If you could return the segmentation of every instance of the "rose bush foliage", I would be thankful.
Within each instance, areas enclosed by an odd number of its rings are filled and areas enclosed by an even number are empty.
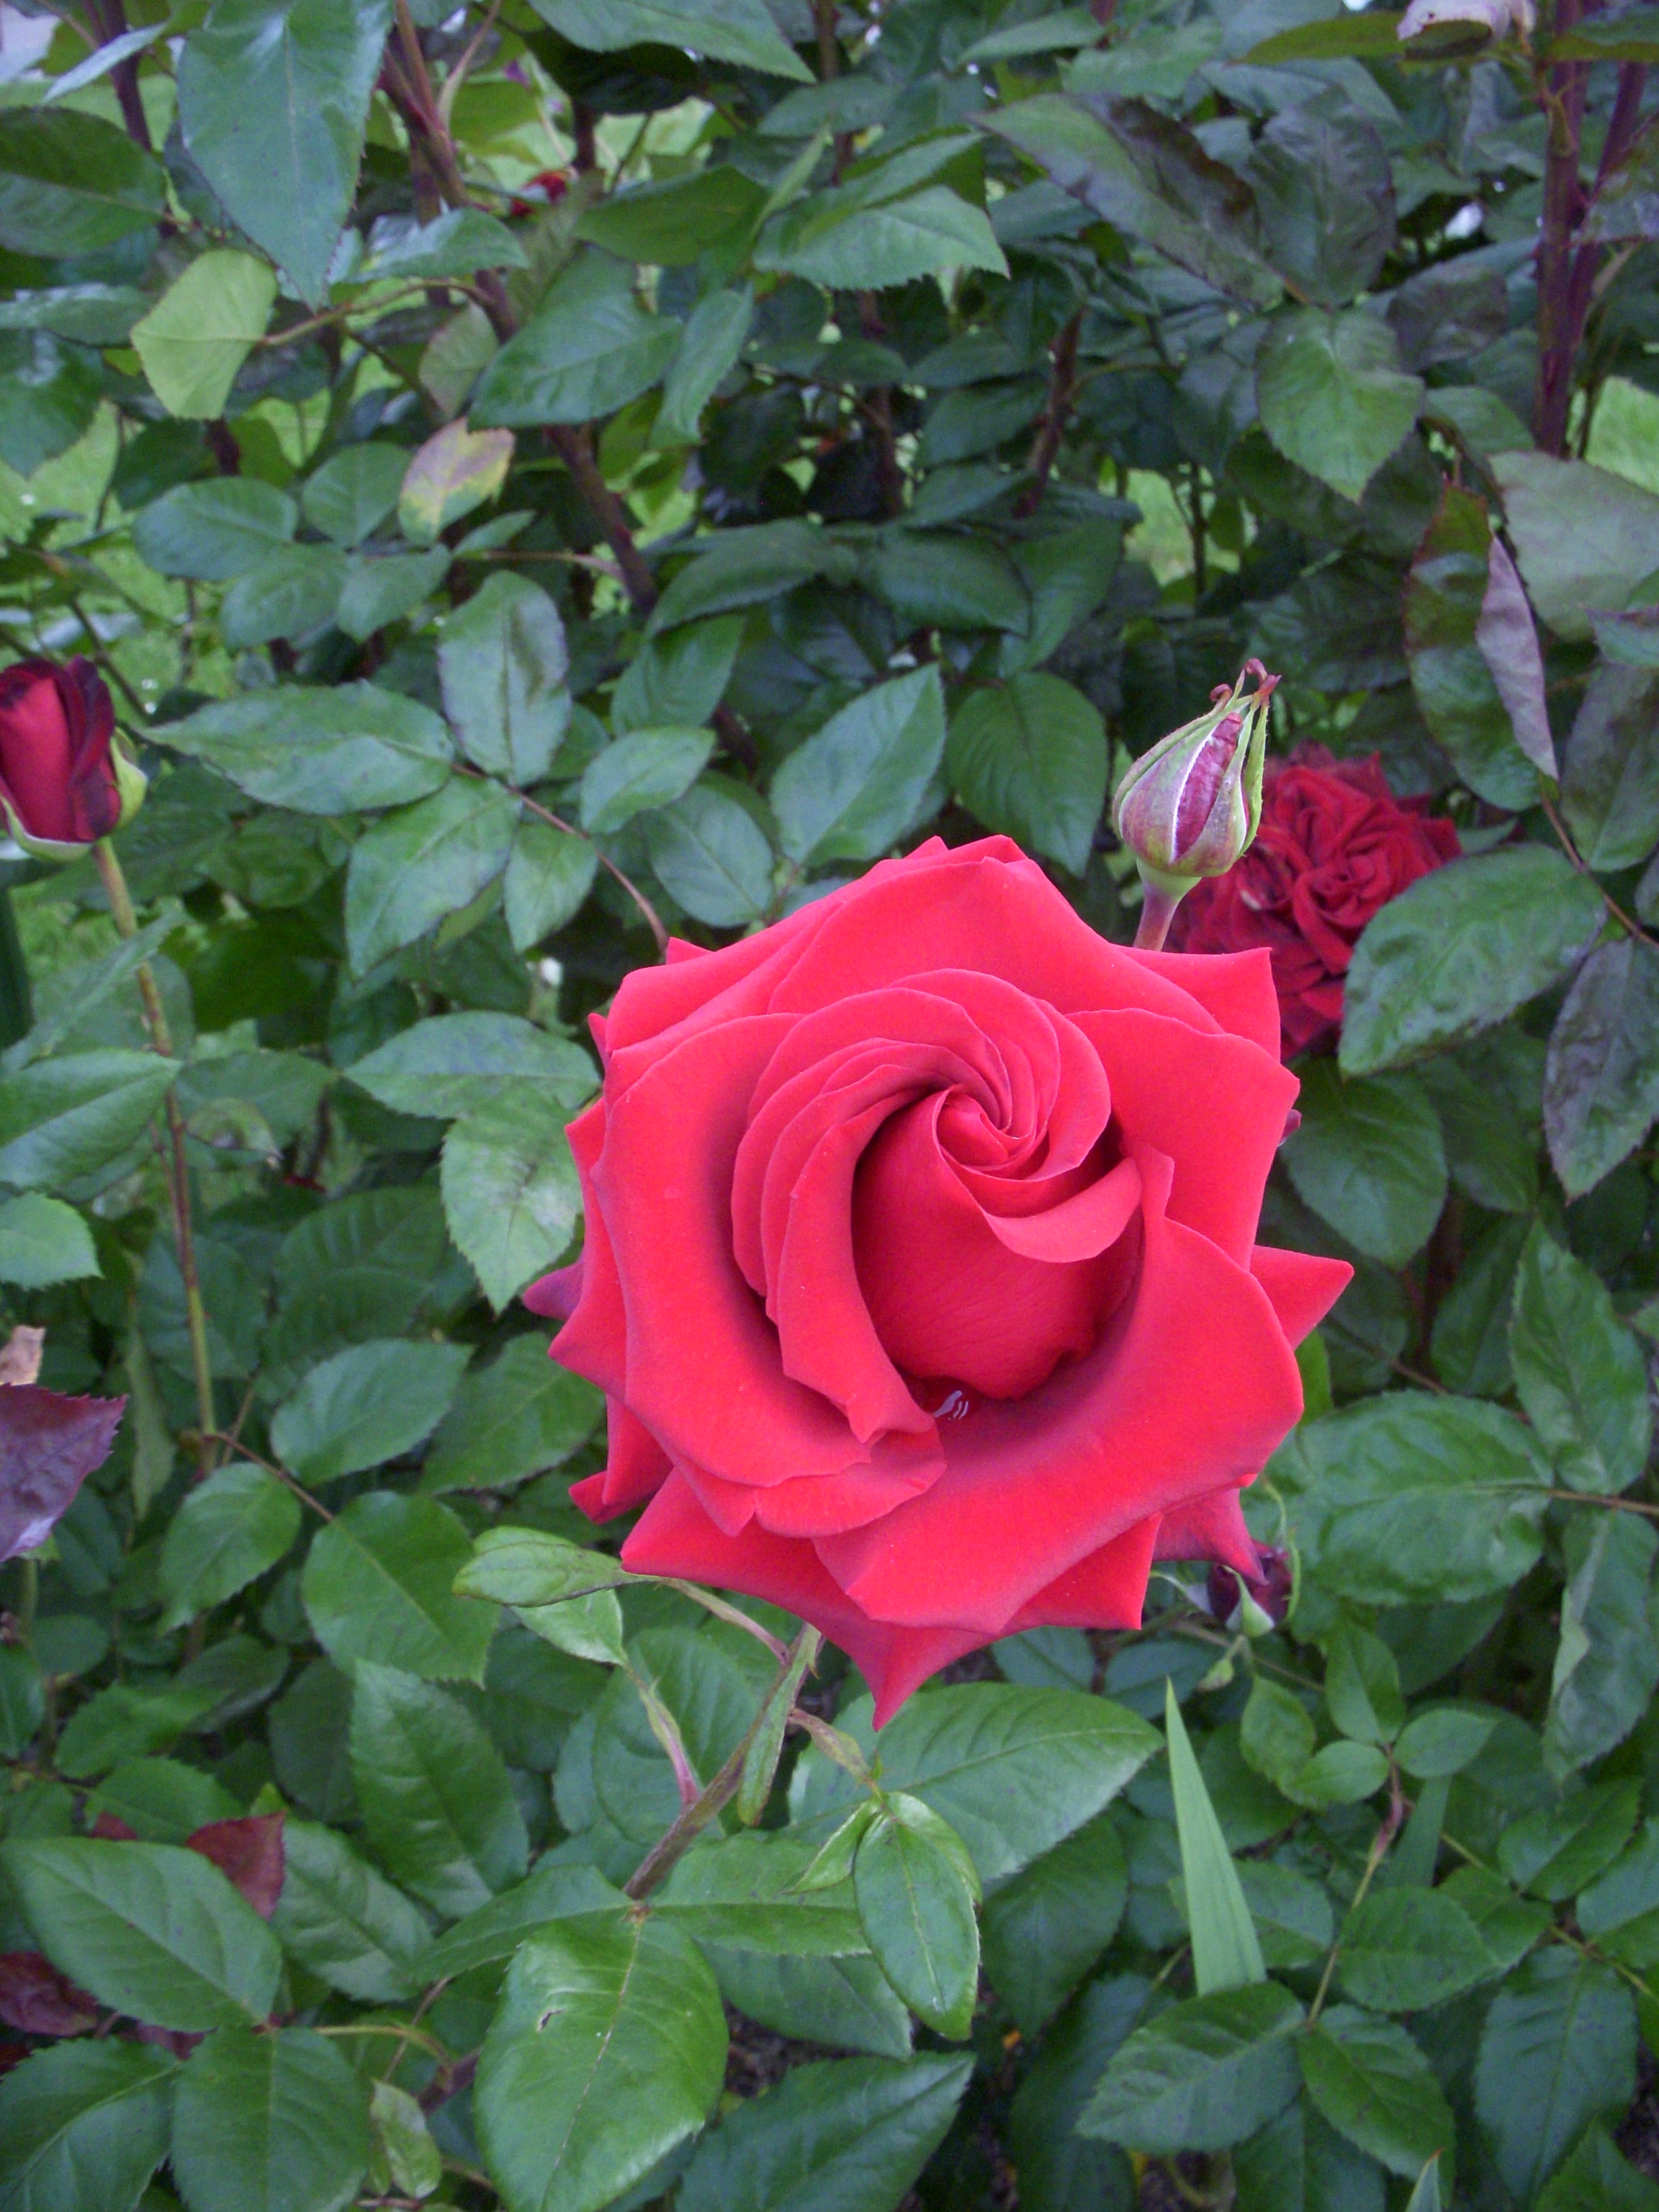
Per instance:
[[[110,0],[94,13],[9,15],[0,131],[0,793],[13,835],[0,906],[0,1322],[46,1334],[40,1377],[0,1371],[0,2207],[69,2212],[600,2212],[1150,2209],[1182,2192],[1244,2212],[1649,2206],[1659,1909],[1659,1633],[1649,1376],[1659,1302],[1652,1131],[1659,1103],[1659,488],[1650,11],[1295,3],[525,0],[445,12],[426,0]],[[1182,905],[1168,952],[1134,951],[1141,896],[1106,795],[1254,659],[1274,673],[1263,828],[1245,860]],[[1243,725],[1171,834],[1244,812]]]

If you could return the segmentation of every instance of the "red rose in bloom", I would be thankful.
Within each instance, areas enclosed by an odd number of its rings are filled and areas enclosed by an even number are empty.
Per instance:
[[[1334,1040],[1341,1021],[1345,976],[1355,943],[1372,915],[1414,881],[1460,854],[1455,827],[1426,813],[1428,799],[1398,800],[1392,794],[1376,758],[1338,762],[1322,747],[1310,746],[1267,767],[1262,817],[1254,845],[1226,875],[1200,883],[1178,908],[1170,940],[1188,952],[1235,952],[1256,946],[1268,949],[1279,1003],[1284,1058]]]
[[[750,1592],[805,1617],[851,1653],[886,1715],[928,1674],[987,1640],[1040,1624],[1137,1626],[1153,1558],[1215,1556],[1257,1571],[1237,1497],[1301,1412],[1294,1346],[1340,1292],[1346,1265],[1254,1244],[1263,1186],[1297,1086],[1277,1060],[1278,1013],[1267,958],[1137,953],[1101,940],[1014,844],[997,837],[952,852],[936,840],[758,934],[711,954],[675,944],[667,965],[629,975],[598,1034],[606,1067],[603,1093],[570,1129],[587,1204],[584,1258],[531,1291],[535,1310],[569,1316],[553,1354],[608,1393],[610,1465],[573,1493],[594,1518],[647,1505],[622,1554],[628,1565]]]
[[[44,659],[25,659],[0,672],[0,797],[12,835],[50,847],[85,847],[114,830],[123,818],[125,793],[113,749],[114,716],[109,692],[88,660],[77,657],[63,668]]]

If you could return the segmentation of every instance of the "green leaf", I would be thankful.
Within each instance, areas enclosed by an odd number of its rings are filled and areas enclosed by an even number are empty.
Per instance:
[[[131,2041],[82,2038],[38,2049],[0,2081],[0,2207],[6,2212],[131,2212],[167,2145],[168,2104],[163,2086],[176,2063],[159,2050]]]
[[[690,171],[660,182],[629,186],[585,208],[576,224],[577,237],[623,259],[659,266],[690,265],[734,229],[747,229],[767,201],[766,190],[732,163],[722,163]]]
[[[448,1918],[471,1912],[525,1875],[528,1850],[526,1829],[506,1767],[486,1735],[455,1697],[398,1668],[363,1660],[357,1664],[350,1735],[352,1765],[368,1838],[381,1863],[397,1881]]]
[[[1158,1733],[1134,1714],[1109,1700],[1072,1690],[973,1684],[929,1690],[910,1698],[883,1729],[878,1741],[884,1786],[921,1797],[961,1835],[984,1882],[997,1883],[1051,1849],[1109,1805],[1159,1747]],[[810,1817],[854,1801],[855,1785],[839,1768],[828,1768],[814,1753],[799,1817]],[[838,1723],[856,1736],[867,1754],[878,1748],[863,1700]]]
[[[394,2188],[419,2201],[431,2195],[441,2185],[444,2161],[419,2102],[412,2094],[385,2079],[375,2081],[369,2098],[377,2157],[374,2178],[379,2179],[378,2160],[384,2159],[386,2175]]]
[[[1488,1713],[1446,1707],[1422,1711],[1414,1715],[1400,1735],[1394,1749],[1403,1771],[1421,1781],[1455,1774],[1478,1757],[1492,1734],[1496,1722]]]
[[[410,1899],[364,1861],[334,1829],[288,1818],[283,1825],[284,1881],[271,1924],[287,1954],[345,1996],[368,2004],[393,2004],[410,1998],[426,1984],[424,1955],[429,1946],[428,1923]]]
[[[162,1629],[171,1629],[217,1607],[277,1563],[289,1550],[301,1531],[301,1510],[292,1492],[252,1462],[234,1462],[216,1470],[188,1494],[168,1525],[162,1543],[158,1577],[164,1604]]]
[[[706,783],[697,783],[669,806],[652,811],[642,825],[652,868],[665,889],[693,916],[716,927],[739,927],[762,920],[772,900],[774,856],[766,835],[737,799]]]
[[[835,716],[786,760],[774,779],[771,794],[786,852],[805,867],[836,860],[872,860],[894,842],[913,818],[942,756],[945,735],[943,702],[937,669],[930,665],[867,692]]]
[[[1345,1073],[1359,1075],[1400,1064],[1496,1024],[1530,999],[1562,980],[1592,942],[1605,916],[1596,890],[1554,848],[1525,843],[1450,863],[1420,878],[1376,913],[1360,938],[1346,978],[1340,1059]]]
[[[370,252],[360,275],[406,279],[468,276],[483,268],[517,269],[526,265],[525,251],[507,225],[476,208],[451,208],[424,224],[416,216],[382,216],[370,233]]]
[[[1637,1340],[1618,1318],[1609,1293],[1596,1275],[1539,1226],[1528,1235],[1516,1281],[1510,1340],[1516,1389],[1526,1413],[1563,1482],[1572,1489],[1606,1495],[1621,1493],[1637,1480],[1646,1465],[1653,1438],[1645,1359]]]
[[[1659,1962],[1659,1821],[1646,1820],[1621,1856],[1577,1895],[1573,1914],[1581,1930],[1607,1958],[1643,1971]]]
[[[547,1929],[525,1944],[514,1959],[479,2063],[474,2110],[486,2162],[513,2212],[600,2212],[702,2128],[720,2091],[728,2041],[718,1990],[699,1953],[684,1938],[653,1917],[617,1927],[586,1923]]]
[[[1591,2127],[1536,2200],[1540,2212],[1659,2212],[1659,2189],[1625,2161],[1602,2128]]]
[[[1425,2059],[1404,2029],[1347,2005],[1329,2009],[1302,2040],[1298,2051],[1304,2079],[1312,2102],[1332,2127],[1393,2172],[1414,2179],[1428,2160],[1452,2144],[1454,2121]]]
[[[1352,57],[1399,58],[1399,28],[1403,11],[1366,10],[1363,14],[1320,17],[1275,33],[1251,47],[1242,58],[1249,64],[1261,65],[1308,60],[1321,61]]]
[[[286,494],[256,478],[234,477],[176,485],[147,504],[133,523],[133,544],[143,561],[163,575],[204,581],[228,581],[249,571],[293,539],[299,518],[295,504]]]
[[[1324,1691],[1326,1705],[1334,1723],[1344,1736],[1367,1744],[1392,1744],[1404,1725],[1406,1715],[1395,1653],[1380,1638],[1347,1621],[1340,1622],[1329,1638]]]
[[[1498,1840],[1498,1863],[1512,1881],[1554,1903],[1565,1900],[1605,1870],[1620,1853],[1632,1834],[1639,1810],[1639,1791],[1631,1781],[1598,1783],[1541,1804],[1505,1826]]]
[[[871,2058],[814,2063],[795,2067],[770,2094],[740,2105],[702,2140],[677,2193],[679,2212],[764,2212],[786,2201],[793,2212],[888,2212],[907,2192],[950,2127],[972,2070],[969,2059],[932,2052],[905,2060]]]
[[[1439,1889],[1403,1887],[1374,1889],[1348,1916],[1341,1932],[1337,1970],[1343,1991],[1357,2004],[1378,2013],[1407,2013],[1430,2009],[1492,1975],[1497,1965],[1478,1929],[1455,1899]]]
[[[503,484],[513,458],[514,441],[510,430],[472,430],[460,419],[447,423],[422,446],[408,465],[397,504],[399,523],[405,537],[417,545],[433,545],[444,529],[495,497]],[[485,359],[494,349],[486,321],[482,331],[488,345]],[[465,381],[470,387],[474,372],[469,368]],[[465,313],[483,317],[475,307]]]
[[[470,1488],[504,1491],[563,1462],[592,1435],[603,1411],[603,1398],[591,1385],[550,1360],[538,1335],[514,1338],[492,1364],[467,1372],[427,1455],[420,1486],[428,1492]]]
[[[100,1271],[91,1235],[79,1213],[64,1203],[33,1193],[0,1202],[0,1280],[24,1289],[37,1289],[98,1275]]]
[[[617,411],[659,380],[679,344],[679,328],[668,319],[645,313],[635,299],[631,271],[607,257],[590,250],[567,265],[530,321],[492,359],[478,385],[471,412],[480,424],[512,426],[583,422]]]
[[[1561,806],[1575,843],[1589,866],[1603,872],[1636,866],[1645,860],[1659,840],[1659,761],[1650,739],[1659,708],[1659,672],[1603,660],[1592,671],[1568,743],[1562,779]]]
[[[289,2027],[264,2035],[243,2027],[218,2028],[192,2052],[176,2082],[170,2159],[173,2176],[193,2212],[341,2212],[356,2197],[370,2152],[366,2087],[337,2043],[308,2029]]]
[[[304,544],[282,548],[233,581],[220,607],[220,628],[226,644],[236,648],[256,647],[280,639],[299,640],[320,631],[331,621],[349,574],[345,558],[336,547]]]
[[[495,1619],[491,1608],[454,1597],[452,1584],[471,1549],[465,1527],[449,1510],[432,1499],[381,1491],[360,1494],[314,1537],[301,1579],[303,1601],[318,1639],[339,1666],[370,1660],[434,1680],[461,1679],[481,1682]]]
[[[834,189],[810,194],[767,222],[752,257],[757,268],[786,272],[832,289],[882,289],[954,269],[981,269],[1005,275],[1008,265],[984,212],[942,184],[872,206],[851,204]]]
[[[498,1097],[531,1085],[551,1093],[563,1109],[574,1113],[596,1087],[592,1062],[579,1044],[549,1033],[519,1016],[483,1011],[434,1016],[402,1030],[350,1066],[351,1079],[384,1105],[398,1113],[447,1119],[467,1114]]]
[[[1428,1241],[1444,1203],[1448,1176],[1438,1117],[1417,1084],[1403,1075],[1345,1079],[1333,1060],[1316,1060],[1304,1071],[1297,1103],[1303,1121],[1283,1146],[1284,1164],[1300,1197],[1358,1250],[1397,1269]]]
[[[196,1851],[166,1844],[64,1838],[38,1841],[11,1841],[0,1849],[0,1857],[41,1949],[59,1970],[108,2006],[146,2023],[184,2032],[262,2022],[270,2011],[280,1972],[280,1955],[270,1930],[215,1865]]]
[[[466,1595],[487,1598],[526,1612],[549,1607],[597,1590],[610,1589],[630,1581],[629,1572],[613,1557],[538,1528],[500,1527],[485,1529],[476,1540],[472,1554],[456,1577],[455,1588]]]
[[[1510,714],[1481,648],[1479,633],[1490,586],[1492,535],[1485,506],[1475,495],[1448,483],[1407,577],[1404,604],[1405,644],[1413,691],[1425,721],[1471,788],[1496,806],[1519,809],[1534,802],[1538,785],[1532,764],[1517,743]]]
[[[1567,1575],[1545,1734],[1546,1760],[1560,1774],[1583,1767],[1620,1743],[1639,1722],[1659,1681],[1659,1644],[1649,1608],[1649,1588],[1659,1535],[1647,1521],[1619,1513],[1572,1516],[1563,1540],[1564,1563]]]
[[[562,623],[547,593],[522,576],[505,573],[490,576],[477,593],[446,621],[438,653],[445,709],[465,752],[477,765],[519,786],[534,785],[545,776],[570,722],[571,702],[567,684],[568,655]]]
[[[1298,1697],[1285,1687],[1258,1673],[1251,1688],[1241,1721],[1240,1749],[1245,1762],[1285,1795],[1294,1794],[1299,1778],[1313,1755],[1317,1738],[1313,1717]]]
[[[1466,1601],[1512,1587],[1540,1556],[1548,1474],[1523,1425],[1512,1414],[1468,1400],[1392,1392],[1349,1407],[1304,1427],[1275,1464],[1294,1485],[1293,1522],[1307,1571],[1332,1595],[1372,1605]]]
[[[27,477],[66,452],[83,436],[97,411],[100,388],[83,352],[66,349],[46,331],[0,334],[0,454],[9,467]]]
[[[958,631],[991,626],[1024,637],[1032,617],[1030,598],[1012,563],[999,550],[983,542],[963,537],[902,529],[887,533],[877,547],[869,577],[870,586],[894,611],[905,630],[924,625]]]
[[[611,696],[611,721],[619,735],[641,729],[698,729],[710,722],[730,678],[743,635],[743,618],[728,616],[685,626],[645,641],[619,679]]]
[[[283,1790],[320,1819],[343,1822],[356,1818],[356,1809],[349,1759],[348,1729],[351,1697],[350,1680],[325,1660],[319,1658],[302,1668],[289,1689],[270,1707],[268,1734],[276,1778]]]
[[[1544,1120],[1551,1160],[1569,1197],[1578,1197],[1601,1182],[1645,1136],[1659,1111],[1659,952],[1644,941],[1623,937],[1594,949],[1573,981],[1551,1034],[1545,1075]]]
[[[754,318],[753,289],[746,284],[708,294],[692,310],[665,382],[664,398],[653,427],[653,444],[660,449],[696,442],[704,408],[739,359]]]
[[[1659,497],[1584,461],[1558,459],[1533,450],[1495,453],[1489,464],[1502,495],[1506,520],[1528,593],[1538,616],[1563,638],[1581,639],[1591,635],[1590,609],[1623,610],[1638,587],[1659,565]]]
[[[118,125],[96,115],[24,106],[8,108],[0,118],[0,245],[15,253],[58,258],[90,255],[157,222],[167,207],[166,174],[154,156],[138,148]]]
[[[612,833],[641,812],[669,805],[690,787],[711,757],[715,740],[711,730],[684,728],[640,728],[616,739],[592,759],[583,775],[580,791],[582,828],[594,836]]]
[[[178,68],[179,118],[185,147],[222,205],[243,232],[287,272],[303,297],[316,303],[325,297],[328,269],[355,196],[364,127],[391,21],[390,0],[372,0],[344,10],[325,0],[216,0],[205,23],[189,33]]]
[[[1528,2203],[1589,2121],[1623,2114],[1635,2088],[1636,2016],[1631,1994],[1607,1967],[1557,1946],[1527,1960],[1498,1990],[1486,2015],[1475,2071],[1475,2107],[1498,2173],[1516,2200]]]
[[[428,553],[367,557],[350,562],[333,617],[335,626],[349,636],[365,641],[379,630],[410,614],[438,589],[448,573],[451,557],[447,548],[440,544]]]
[[[278,1407],[270,1422],[271,1449],[278,1459],[309,1485],[319,1485],[402,1457],[424,1441],[447,1413],[471,1354],[466,1346],[389,1340],[354,1346],[311,1370],[298,1390]]]
[[[427,1948],[421,1963],[421,1977],[426,1983],[511,1957],[526,1937],[555,1921],[597,1916],[620,1918],[628,1901],[592,1867],[544,1863],[524,1881],[472,1911]]]
[[[1128,1891],[1123,1849],[1110,1815],[1102,1814],[1081,1827],[987,1897],[981,1918],[986,1974],[1028,2036],[1040,2033],[1094,1965],[1117,1931]]]
[[[1279,281],[1261,257],[1253,198],[1243,180],[1210,158],[1188,131],[1139,101],[1046,94],[986,112],[978,120],[1044,168],[1054,182],[1115,227],[1158,250],[1216,289],[1256,309],[1271,308],[1282,295]]]
[[[499,1313],[532,1281],[557,1261],[568,1243],[580,1211],[580,1191],[563,1125],[566,1110],[556,1094],[520,1088],[478,1107],[453,1126],[444,1143],[441,1174],[443,1200],[452,1236]]]
[[[381,817],[354,845],[347,876],[345,915],[351,969],[359,974],[437,926],[446,916],[465,907],[501,874],[507,864],[520,805],[516,797],[498,784],[454,777],[428,797]]]
[[[826,1887],[805,1888],[802,1884],[819,1855],[810,1842],[785,1832],[763,1831],[703,1843],[682,1859],[653,1902],[653,1911],[668,1915],[675,1926],[693,1938],[774,1955],[826,1956],[867,1955],[868,1948],[849,1883],[844,1880]]]
[[[926,2024],[941,2035],[960,2041],[969,2031],[977,1990],[979,1941],[972,1894],[957,1866],[928,1832],[886,1816],[872,1824],[860,1841],[853,1871],[860,1918],[872,1951],[890,1984]]]
[[[1003,687],[970,691],[951,720],[947,756],[947,770],[964,805],[987,825],[1060,862],[1078,877],[1085,872],[1104,801],[1108,758],[1103,725],[1097,710],[1073,687],[1044,673],[1017,674]]]
[[[374,532],[395,509],[410,461],[403,447],[370,441],[348,446],[328,459],[306,479],[299,495],[306,521],[343,550],[354,550]]]
[[[1152,2154],[1223,2148],[1255,2134],[1290,2103],[1297,2092],[1296,2046],[1291,2039],[1303,2021],[1303,2008],[1288,1991],[1271,1981],[1178,2002],[1131,2034],[1115,2056],[1077,2124],[1080,2133]]]
[[[211,419],[222,416],[239,370],[264,331],[276,294],[276,273],[266,262],[239,251],[211,250],[189,263],[151,312],[133,325],[130,337],[153,389],[171,416]]]
[[[1192,1941],[1194,1979],[1200,1996],[1266,1982],[1266,1970],[1252,1918],[1180,1713],[1172,1683],[1165,1682],[1165,1714],[1171,1781]]]
[[[1385,322],[1362,308],[1335,315],[1305,307],[1273,320],[1257,360],[1257,388],[1262,427],[1280,453],[1347,498],[1358,501],[1370,480],[1413,428],[1425,396],[1421,380],[1403,371],[1394,332]]]
[[[832,573],[841,566],[840,550],[817,527],[799,520],[721,531],[690,543],[695,557],[672,578],[647,623],[647,635],[653,637],[696,618],[768,600],[823,573]]]
[[[258,800],[304,813],[328,815],[408,804],[439,789],[448,781],[453,750],[442,722],[424,706],[371,684],[357,683],[331,689],[280,687],[212,704],[153,733],[167,748],[203,762]]]
[[[516,829],[504,880],[504,914],[514,950],[526,952],[565,925],[580,908],[592,885],[599,866],[598,854],[591,842],[526,815]]]
[[[1329,117],[1299,105],[1274,113],[1250,155],[1249,167],[1264,228],[1268,258],[1300,296],[1316,306],[1337,310],[1371,289],[1395,241],[1394,186],[1388,152],[1373,124],[1350,112]]]
[[[18,1188],[67,1184],[118,1158],[142,1136],[178,1071],[178,1063],[146,1052],[111,1049],[61,1054],[0,1077],[0,1181]]]
[[[763,73],[811,83],[811,73],[781,38],[763,0],[538,0],[538,13],[574,46],[595,52],[611,52],[641,45],[664,44]]]
[[[1089,1982],[1055,2024],[1018,2084],[1002,2137],[1019,2176],[1019,2186],[1036,2212],[1133,2212],[1138,2191],[1130,2162],[1121,2150],[1077,2133],[1076,2122],[1107,2063],[1142,2014],[1150,1985],[1139,1976],[1127,1974]]]

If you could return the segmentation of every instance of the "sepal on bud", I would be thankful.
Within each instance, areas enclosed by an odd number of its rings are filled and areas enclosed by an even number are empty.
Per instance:
[[[1170,734],[1132,765],[1114,794],[1113,825],[1134,857],[1144,883],[1171,907],[1201,878],[1224,874],[1249,849],[1260,823],[1269,700],[1279,679],[1252,659],[1231,687],[1218,686],[1206,713]],[[1254,677],[1256,688],[1247,694],[1246,683]]]

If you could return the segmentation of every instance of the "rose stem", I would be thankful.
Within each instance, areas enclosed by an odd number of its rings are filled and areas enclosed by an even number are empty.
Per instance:
[[[184,1285],[188,1331],[198,1413],[198,1461],[204,1474],[213,1465],[217,1424],[205,1316],[197,1268],[184,1123],[174,1085],[166,1093],[165,1108],[169,1144],[168,1181],[179,1263]],[[119,935],[129,939],[137,933],[137,918],[120,862],[106,837],[94,845],[94,860]],[[145,1026],[153,1048],[160,1056],[173,1058],[173,1042],[159,988],[149,961],[140,962],[136,972]]]
[[[1158,951],[1163,949],[1179,900],[1158,886],[1148,883],[1144,884],[1144,894],[1139,924],[1133,943],[1136,949]]]
[[[659,1885],[700,1834],[736,1793],[741,1783],[746,1755],[771,1703],[771,1698],[788,1675],[798,1656],[811,1644],[816,1650],[817,1632],[804,1625],[789,1647],[748,1729],[721,1768],[692,1802],[689,1803],[623,1886],[626,1895],[637,1903]]]

